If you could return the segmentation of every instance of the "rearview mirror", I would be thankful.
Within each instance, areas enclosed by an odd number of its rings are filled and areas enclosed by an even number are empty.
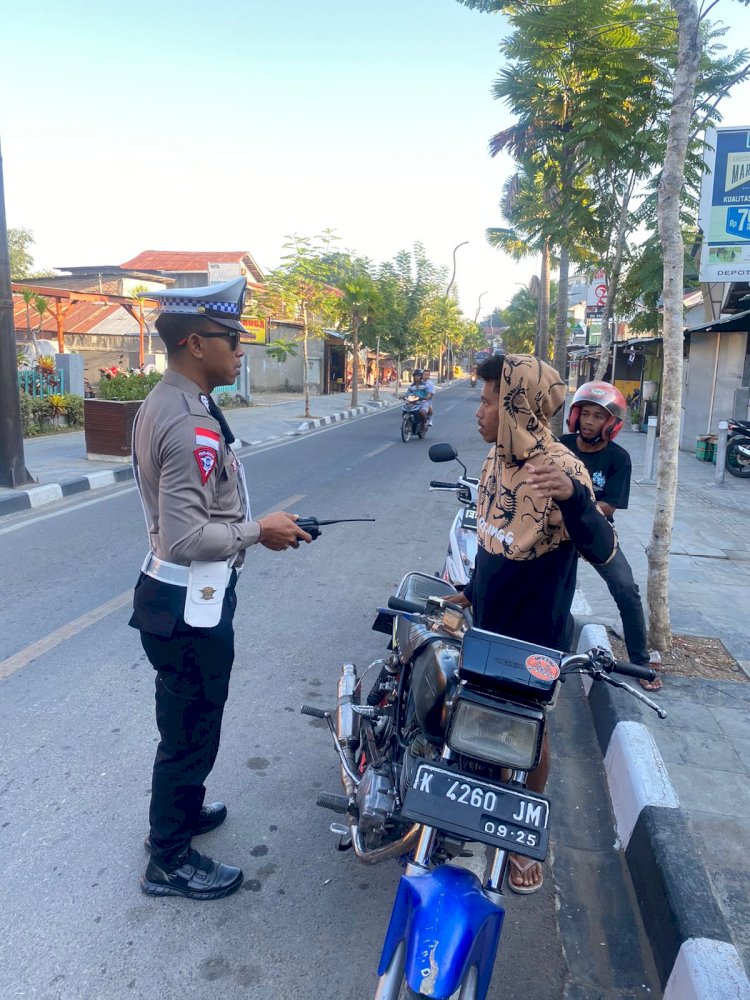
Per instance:
[[[431,461],[437,463],[452,461],[458,458],[458,454],[455,448],[450,443],[439,443],[432,445],[429,449],[428,454]]]

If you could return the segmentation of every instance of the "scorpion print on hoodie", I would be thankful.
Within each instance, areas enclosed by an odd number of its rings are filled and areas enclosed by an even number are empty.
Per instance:
[[[577,552],[596,564],[608,561],[617,545],[613,529],[596,505],[589,475],[583,463],[553,436],[548,421],[565,402],[566,386],[551,366],[533,357],[509,354],[505,359],[498,384],[500,400],[497,440],[483,464],[478,493],[478,549],[475,569],[464,593],[472,601],[475,626],[556,649],[566,649],[570,636],[570,608],[575,588]],[[538,498],[526,484],[528,464],[538,468],[549,464],[563,470],[573,480],[574,495],[564,502]]]
[[[559,506],[552,500],[540,501],[526,485],[526,464],[540,467],[552,464],[583,484],[593,499],[590,477],[583,463],[553,437],[548,421],[564,404],[566,388],[559,375],[551,366],[533,357],[507,355],[500,383],[501,409],[497,443],[490,452],[483,466],[478,493],[478,541],[485,550],[512,560],[534,559],[556,548],[561,542],[569,539]]]

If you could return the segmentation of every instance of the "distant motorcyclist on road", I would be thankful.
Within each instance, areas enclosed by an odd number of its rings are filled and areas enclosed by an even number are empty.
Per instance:
[[[422,384],[429,392],[428,422],[428,426],[432,426],[433,420],[432,421],[433,413],[432,400],[434,397],[436,389],[430,378],[430,371],[424,368],[422,376]]]
[[[415,396],[420,400],[419,407],[419,414],[422,424],[429,426],[431,410],[430,401],[434,392],[434,386],[432,386],[432,392],[423,382],[423,373],[422,369],[415,369],[412,373],[412,382],[405,392],[404,396]]]

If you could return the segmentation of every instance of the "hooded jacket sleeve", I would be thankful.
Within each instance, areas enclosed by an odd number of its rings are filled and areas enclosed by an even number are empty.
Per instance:
[[[613,526],[597,506],[589,491],[583,483],[571,477],[574,488],[573,495],[567,500],[556,502],[562,514],[566,531],[578,551],[586,560],[594,565],[606,564],[613,556],[617,548],[617,537]]]

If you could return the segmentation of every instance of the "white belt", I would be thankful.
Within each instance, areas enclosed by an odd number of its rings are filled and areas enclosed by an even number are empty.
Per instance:
[[[176,586],[184,587],[188,586],[190,567],[171,563],[156,557],[153,552],[149,552],[145,558],[141,570],[144,574],[162,582]],[[227,585],[231,576],[234,559],[227,564]],[[238,567],[235,571],[240,572],[242,567]]]
[[[189,567],[164,561],[155,556],[153,552],[149,552],[145,558],[141,570],[145,574],[164,583],[187,588],[188,583]]]

